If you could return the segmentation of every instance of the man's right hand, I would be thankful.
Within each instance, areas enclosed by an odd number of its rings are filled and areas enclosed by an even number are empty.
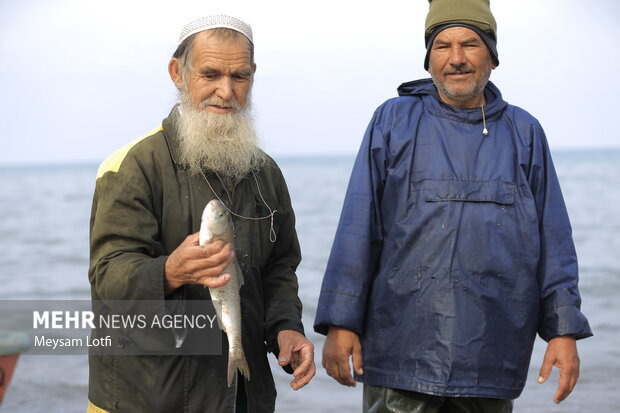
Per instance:
[[[203,246],[199,246],[199,232],[186,237],[183,243],[172,252],[167,259],[164,266],[164,276],[165,294],[167,295],[183,285],[188,284],[197,284],[212,288],[223,286],[228,282],[230,276],[226,274],[220,276],[233,258],[234,254],[232,245],[219,241],[211,242]]]
[[[322,363],[327,372],[327,374],[342,384],[347,386],[354,387],[356,383],[352,375],[349,360],[351,355],[355,372],[359,375],[363,375],[363,361],[360,341],[357,334],[349,330],[336,326],[330,326],[323,347],[323,354]]]

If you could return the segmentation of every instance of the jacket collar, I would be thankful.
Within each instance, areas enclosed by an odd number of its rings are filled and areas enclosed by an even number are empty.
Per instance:
[[[435,85],[431,78],[402,83],[397,89],[399,96],[416,96],[421,97],[424,102],[426,109],[433,115],[468,123],[478,123],[482,121],[483,113],[481,108],[461,108],[447,104],[441,101]],[[500,91],[490,80],[485,87],[484,91],[486,102],[484,109],[484,114],[487,121],[500,117],[507,104],[503,99]]]

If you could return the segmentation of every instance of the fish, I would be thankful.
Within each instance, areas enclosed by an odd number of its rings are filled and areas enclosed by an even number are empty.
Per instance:
[[[235,256],[222,273],[231,275],[229,280],[224,286],[209,289],[216,311],[216,315],[219,327],[226,333],[229,345],[228,354],[227,379],[228,388],[231,385],[238,369],[247,380],[250,380],[250,372],[245,355],[242,343],[241,308],[239,291],[243,281],[242,272]],[[206,206],[202,215],[199,236],[199,245],[205,245],[210,242],[220,240],[231,244],[234,251],[234,232],[232,219],[228,210],[222,202],[216,199],[210,201]]]

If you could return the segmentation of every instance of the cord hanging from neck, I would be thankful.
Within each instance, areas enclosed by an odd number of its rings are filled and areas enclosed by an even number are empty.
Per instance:
[[[274,227],[274,216],[277,210],[272,210],[270,206],[266,202],[263,196],[257,179],[254,172],[252,175],[255,181],[257,187],[258,193],[262,201],[269,211],[268,215],[261,217],[246,217],[236,213],[229,208],[222,200],[212,186],[202,170],[200,172],[202,176],[215,196],[225,207],[229,213],[239,218],[249,220],[254,220],[254,221],[266,219],[270,219],[270,228],[269,239],[273,244],[277,240],[277,236]]]
[[[482,113],[483,127],[483,132],[482,130],[483,135],[487,136],[489,132],[486,126],[486,121],[485,116],[484,105],[481,106]]]

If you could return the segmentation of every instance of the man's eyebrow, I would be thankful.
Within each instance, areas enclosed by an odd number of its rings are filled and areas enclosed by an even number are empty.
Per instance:
[[[467,39],[460,43],[463,44],[480,44],[482,43],[481,39],[480,39],[476,37],[472,37]]]
[[[251,76],[252,74],[252,69],[250,68],[242,68],[244,69],[240,69],[234,72],[233,71],[233,75],[247,76]]]
[[[218,75],[222,74],[221,70],[211,67],[207,67],[200,69],[198,72],[202,75],[208,76],[209,75]],[[245,68],[237,70],[231,73],[231,75],[248,77],[252,75],[252,69],[248,67],[249,68]]]
[[[206,75],[210,75],[219,74],[220,72],[221,71],[217,69],[212,67],[206,67],[199,70],[200,74]]]
[[[481,44],[482,42],[479,38],[475,37],[470,37],[472,38],[468,38],[463,41],[456,42],[459,44]],[[435,39],[433,43],[433,44],[448,45],[452,44],[453,42],[440,39]]]

